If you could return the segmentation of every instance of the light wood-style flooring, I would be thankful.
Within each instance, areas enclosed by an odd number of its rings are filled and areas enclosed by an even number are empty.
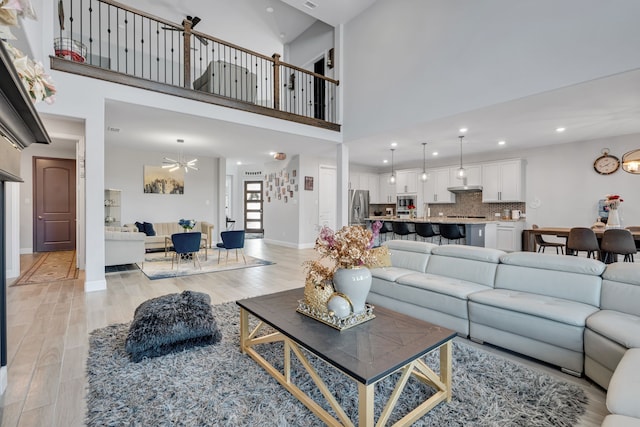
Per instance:
[[[90,331],[115,323],[130,322],[136,307],[147,299],[188,289],[208,293],[215,304],[303,286],[304,278],[301,262],[317,256],[312,249],[300,250],[265,244],[262,239],[246,240],[245,252],[249,255],[275,262],[275,265],[169,279],[150,281],[140,271],[108,274],[106,291],[84,293],[83,278],[71,281],[7,287],[8,331],[8,387],[0,402],[1,427],[55,426],[62,427],[83,426],[86,408],[85,396],[87,387],[85,367],[88,350],[88,335]],[[545,371],[559,378],[582,385],[586,390],[590,401],[587,411],[579,426],[599,426],[606,412],[604,391],[586,379],[571,377],[555,369],[484,344],[483,348],[513,360]],[[24,272],[37,259],[37,255],[22,255],[21,267]]]

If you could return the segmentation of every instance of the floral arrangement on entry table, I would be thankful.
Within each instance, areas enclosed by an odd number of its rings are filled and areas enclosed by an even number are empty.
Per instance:
[[[609,194],[605,196],[604,206],[607,211],[611,209],[616,210],[624,200],[622,199],[620,195],[616,194]]]
[[[180,219],[178,223],[185,231],[193,229],[196,223],[196,221],[192,219]]]

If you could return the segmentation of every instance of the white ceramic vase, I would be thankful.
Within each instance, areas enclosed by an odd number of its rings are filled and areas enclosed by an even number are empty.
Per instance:
[[[371,286],[372,278],[371,273],[367,267],[357,267],[355,268],[340,268],[335,271],[333,278],[333,282],[335,291],[345,295],[348,297],[353,307],[353,314],[362,313],[366,308],[365,303]]]
[[[621,228],[621,224],[618,209],[610,208],[609,211],[608,219],[606,225],[606,229],[610,229]]]

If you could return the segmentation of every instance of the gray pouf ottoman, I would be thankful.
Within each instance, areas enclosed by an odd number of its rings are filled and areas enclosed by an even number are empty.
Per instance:
[[[180,294],[170,294],[145,301],[136,308],[126,341],[125,350],[130,354],[133,361],[138,362],[147,357],[155,357],[197,346],[209,345],[220,341],[221,335],[214,318],[209,295],[203,293],[191,291],[184,291]]]

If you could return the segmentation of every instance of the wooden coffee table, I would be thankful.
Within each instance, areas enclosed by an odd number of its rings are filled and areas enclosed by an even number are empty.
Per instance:
[[[454,331],[380,307],[374,309],[375,318],[352,328],[340,331],[297,312],[298,300],[303,298],[303,289],[295,289],[288,291],[237,301],[240,308],[240,341],[241,351],[249,355],[283,386],[312,411],[326,424],[332,426],[350,426],[354,425],[302,352],[301,346],[310,351],[358,383],[359,403],[359,426],[374,426],[374,387],[377,382],[398,371],[402,374],[390,398],[377,421],[377,425],[385,425],[411,374],[434,388],[436,392],[396,423],[396,426],[410,425],[442,401],[451,401],[452,341],[456,334]],[[298,358],[339,418],[333,416],[291,382],[291,353]],[[280,341],[284,342],[284,372],[280,372],[256,351],[255,345]],[[437,349],[440,354],[440,375],[436,374],[419,358]],[[249,315],[258,318],[258,324],[253,330],[249,330]],[[277,331],[266,334],[262,331],[266,324]]]

